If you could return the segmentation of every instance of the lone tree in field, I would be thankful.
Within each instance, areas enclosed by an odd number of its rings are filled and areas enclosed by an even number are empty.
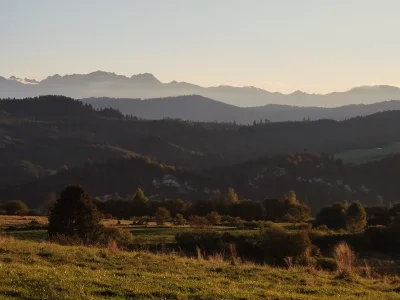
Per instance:
[[[148,198],[145,196],[144,191],[140,188],[138,188],[132,200],[135,202],[137,202],[144,203],[144,204],[148,202]]]
[[[148,200],[148,199],[145,195],[143,190],[140,188],[139,187],[132,198],[132,202],[131,207],[132,211],[132,215],[136,216],[140,216],[144,215],[146,211],[146,207]]]
[[[217,212],[213,211],[207,215],[206,218],[209,223],[214,226],[217,225],[219,225],[221,222],[221,217]]]
[[[27,205],[23,202],[19,200],[13,200],[15,201],[10,201],[2,205],[1,208],[2,209],[8,214],[11,215],[23,215],[28,213],[28,209]]]
[[[351,203],[347,210],[346,215],[346,225],[348,230],[352,232],[355,232],[360,231],[365,228],[365,227],[367,223],[367,218],[366,212],[363,206],[363,205],[358,202],[354,202],[352,203]]]
[[[155,218],[157,225],[164,225],[164,222],[167,222],[171,220],[171,218],[170,211],[162,207],[159,207],[156,212],[155,217]]]
[[[178,215],[177,213],[174,219],[174,224],[180,226],[184,225],[186,224],[186,220],[184,219],[183,215],[178,213]]]
[[[227,205],[231,205],[239,202],[239,198],[238,196],[233,188],[229,188],[226,194],[225,198],[225,202]]]
[[[100,223],[101,219],[101,215],[98,211],[92,199],[84,188],[78,185],[68,185],[61,193],[60,197],[53,206],[50,213],[48,231],[50,238],[58,235],[62,235],[74,237],[78,237],[86,244],[95,243],[102,233],[102,227]]]

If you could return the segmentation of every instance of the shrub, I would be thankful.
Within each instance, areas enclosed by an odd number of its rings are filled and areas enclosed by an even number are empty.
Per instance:
[[[123,229],[115,227],[105,227],[103,231],[103,235],[101,240],[100,242],[104,245],[108,245],[112,239],[119,247],[123,247],[124,248],[128,246],[133,242],[134,238],[131,232],[128,230]]]
[[[307,233],[303,231],[293,232],[289,232],[280,226],[272,223],[267,224],[267,225],[260,229],[259,238],[260,243],[262,248],[264,252],[264,260],[275,263],[281,263],[285,257],[297,257],[305,254],[308,248],[311,248],[312,244],[310,239]]]
[[[4,203],[1,207],[2,210],[5,210],[8,215],[23,215],[27,214],[29,209],[28,208],[26,204],[20,200],[14,200],[12,201],[11,201]]]
[[[63,235],[73,237],[77,236],[86,244],[95,243],[100,237],[102,233],[101,216],[96,207],[92,199],[83,187],[75,185],[69,185],[61,193],[60,197],[53,206],[49,218],[48,232],[51,239],[57,235]]]
[[[353,202],[348,208],[346,214],[346,225],[348,230],[352,232],[358,232],[365,228],[365,227],[367,223],[367,218],[366,212],[363,206],[358,202]]]
[[[316,260],[316,266],[321,269],[323,270],[332,271],[336,271],[337,269],[337,263],[335,259],[326,257],[317,257]]]
[[[308,236],[305,232],[300,232],[290,233],[281,227],[272,223],[269,223],[257,233],[247,233],[239,234],[221,233],[210,230],[202,230],[187,232],[177,233],[175,237],[177,244],[183,250],[195,254],[197,248],[201,249],[202,253],[206,255],[211,255],[217,253],[229,253],[233,246],[236,254],[235,256],[242,257],[255,261],[277,264],[284,264],[284,257],[291,257],[295,258],[305,254],[307,250],[314,255],[316,251],[312,251],[312,245]]]
[[[281,221],[289,223],[295,223],[297,221],[296,218],[289,214],[285,214],[281,219]]]
[[[190,226],[199,228],[203,228],[206,227],[210,225],[209,221],[204,217],[196,216],[190,216],[189,221]]]
[[[236,217],[234,220],[234,223],[235,227],[242,228],[244,227],[244,219],[243,221],[240,217]]]
[[[177,243],[182,249],[193,253],[197,253],[199,247],[200,248],[209,253],[214,251],[219,252],[224,249],[224,243],[222,238],[222,234],[215,232],[217,231],[201,230],[185,232],[180,232],[175,235],[175,239]]]
[[[346,213],[348,206],[347,200],[342,202],[334,203],[331,207],[327,207],[322,209],[317,215],[315,221],[316,226],[322,225],[326,225],[329,229],[342,229],[346,228]]]
[[[223,226],[234,227],[242,228],[246,226],[245,225],[246,221],[242,220],[240,217],[224,216],[222,218],[221,216],[222,223],[221,223]]]
[[[186,220],[184,219],[183,215],[178,213],[178,215],[177,213],[174,219],[174,224],[180,226],[182,226],[186,224]]]
[[[318,226],[317,227],[316,229],[320,231],[329,232],[329,229],[327,225],[323,224],[322,224]]]
[[[346,242],[341,242],[334,247],[333,255],[335,260],[337,264],[337,268],[339,272],[346,272],[351,273],[353,272],[356,258],[354,251],[351,248]]]
[[[206,218],[208,222],[212,225],[219,225],[221,222],[221,217],[217,212],[213,211],[207,215]]]
[[[146,203],[148,202],[148,198],[145,196],[144,191],[140,188],[138,188],[132,199],[135,202],[139,202]]]
[[[159,207],[156,212],[155,217],[155,218],[157,225],[164,225],[164,222],[167,222],[171,220],[172,219],[169,211],[166,209],[162,207]]]
[[[247,228],[254,229],[261,227],[263,222],[261,221],[246,221],[243,223],[243,227]]]
[[[52,236],[51,235],[50,240],[51,242],[66,246],[69,245],[82,245],[83,243],[82,239],[78,236],[76,235],[72,236],[63,234],[57,234]]]

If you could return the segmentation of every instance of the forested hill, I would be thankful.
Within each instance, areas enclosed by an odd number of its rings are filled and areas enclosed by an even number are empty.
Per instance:
[[[272,156],[227,167],[221,167],[208,169],[201,172],[195,171],[183,170],[159,164],[146,158],[133,158],[113,160],[105,163],[88,163],[84,166],[60,171],[54,175],[40,178],[27,183],[0,188],[0,200],[21,199],[31,207],[41,207],[51,193],[58,194],[67,183],[83,184],[91,194],[102,199],[130,199],[138,187],[142,187],[150,199],[159,200],[165,199],[204,200],[210,199],[217,191],[226,192],[229,187],[234,187],[241,199],[250,199],[256,201],[261,201],[266,198],[279,198],[290,190],[295,190],[298,198],[311,207],[313,214],[317,213],[320,209],[341,200],[359,201],[367,205],[388,205],[397,201],[400,188],[396,181],[400,174],[400,156],[393,156],[378,162],[355,166],[343,165],[341,161],[316,153],[292,153],[292,154]]]
[[[56,96],[48,96],[22,100],[0,100],[0,167],[23,161],[29,161],[46,169],[56,169],[65,165],[69,167],[82,164],[88,160],[98,161],[127,156],[140,155],[149,157],[153,160],[184,168],[205,168],[217,165],[229,165],[273,154],[308,151],[332,154],[345,150],[381,147],[400,140],[400,111],[389,111],[343,121],[324,120],[314,121],[265,123],[248,126],[242,126],[229,123],[209,123],[182,121],[168,119],[155,121],[143,120],[132,117],[125,117],[116,110],[108,109],[99,111],[72,99]]]
[[[165,165],[173,166],[178,170],[187,170],[188,174],[199,174],[211,180],[204,188],[225,187],[231,185],[244,197],[259,199],[264,196],[281,194],[288,189],[298,189],[299,195],[310,198],[297,179],[307,175],[325,179],[326,173],[314,175],[299,167],[292,175],[283,177],[284,183],[278,183],[271,177],[266,176],[261,189],[250,189],[250,181],[255,175],[251,171],[247,177],[240,175],[248,169],[247,165],[235,165],[255,160],[261,166],[259,158],[272,157],[267,164],[278,162],[275,155],[284,155],[288,153],[315,152],[325,153],[327,158],[338,152],[346,150],[379,147],[400,141],[400,111],[389,111],[343,121],[322,120],[313,121],[265,123],[246,126],[231,123],[193,122],[169,119],[161,120],[142,120],[132,116],[125,116],[115,109],[96,110],[91,106],[69,98],[57,96],[46,96],[21,100],[0,100],[0,189],[14,192],[3,193],[2,201],[16,196],[14,187],[39,181],[37,189],[50,183],[52,192],[64,184],[85,179],[76,175],[82,173],[90,177],[92,165],[105,164],[105,171],[100,172],[104,178],[101,185],[108,186],[104,181],[111,182],[107,173],[119,159],[149,160],[160,166]],[[336,173],[334,180],[349,180],[349,187],[373,189],[382,195],[389,191],[397,191],[390,178],[364,176],[370,169],[355,174],[356,180],[349,175],[353,167],[346,166],[343,172]],[[140,165],[120,173],[132,182],[132,190],[136,189],[143,172],[155,174],[142,179],[143,185],[150,186],[149,179],[159,177],[155,171]],[[127,187],[122,188],[112,185],[109,191],[127,193]],[[365,201],[376,201],[375,193],[365,196]],[[315,201],[324,197],[331,199],[333,194],[320,194]],[[198,179],[196,184],[199,190],[204,179]],[[98,194],[105,193],[109,190],[92,190]],[[180,180],[181,185],[189,175],[185,175]],[[385,196],[392,201],[393,192]],[[89,168],[78,172],[76,167]],[[211,173],[207,170],[218,167]],[[72,175],[57,175],[65,172]],[[314,162],[315,169],[320,164]],[[274,185],[280,189],[269,188]],[[156,192],[152,187],[149,192]],[[34,191],[35,187],[26,190]]]

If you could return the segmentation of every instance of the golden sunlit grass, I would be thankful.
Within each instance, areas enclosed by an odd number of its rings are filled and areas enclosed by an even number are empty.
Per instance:
[[[221,257],[193,259],[171,254],[152,254],[145,252],[121,252],[114,246],[108,248],[92,248],[80,246],[62,246],[54,244],[18,240],[7,238],[0,238],[0,299],[179,299],[358,299],[399,299],[400,281],[398,277],[384,277],[369,279],[356,276],[350,280],[337,278],[337,274],[297,267],[288,269],[259,266],[250,263],[222,261]]]
[[[24,216],[4,215],[0,215],[0,226],[3,227],[14,226],[18,227],[20,226],[29,225],[33,222],[37,221],[42,225],[48,224],[48,217],[44,216]],[[103,219],[101,223],[107,227],[112,227],[116,226],[121,227],[132,227],[132,220],[125,220],[107,219]],[[155,227],[157,223],[153,222],[149,222],[148,227]],[[172,223],[166,223],[165,226],[168,227],[172,226]]]
[[[4,215],[0,215],[0,228],[11,226],[19,226],[28,225],[35,221],[39,223],[39,224],[46,225],[48,222],[48,218],[43,216],[20,216]]]

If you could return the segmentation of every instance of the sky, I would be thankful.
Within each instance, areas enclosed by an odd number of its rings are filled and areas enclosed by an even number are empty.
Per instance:
[[[0,0],[0,75],[6,77],[14,75],[21,78],[41,79],[54,74],[87,73],[98,70],[113,72],[129,76],[140,73],[153,73],[161,82],[184,81],[206,86],[226,84],[237,86],[254,86],[273,91],[288,93],[299,90],[311,93],[324,93],[347,90],[355,86],[381,84],[400,86],[400,41],[399,37],[400,21],[400,1],[395,0],[221,0],[74,0]]]

